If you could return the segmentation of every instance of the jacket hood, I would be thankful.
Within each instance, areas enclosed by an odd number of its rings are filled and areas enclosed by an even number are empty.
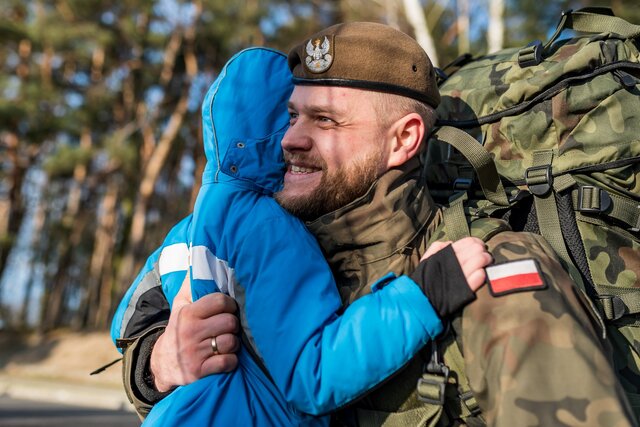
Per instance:
[[[203,184],[224,181],[235,181],[250,188],[270,194],[281,189],[284,172],[284,163],[280,142],[289,124],[287,102],[293,89],[292,79],[287,64],[287,58],[283,53],[265,48],[249,48],[238,53],[229,60],[209,89],[202,104],[203,138],[207,163],[203,176]]]

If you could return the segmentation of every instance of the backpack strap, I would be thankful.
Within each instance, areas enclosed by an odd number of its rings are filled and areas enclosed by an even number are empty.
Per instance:
[[[587,289],[582,276],[572,261],[563,236],[556,199],[556,193],[567,189],[576,184],[575,180],[568,174],[553,177],[552,168],[553,150],[538,150],[533,152],[533,165],[525,171],[524,177],[529,190],[534,196],[534,202],[541,235],[547,240],[561,260],[580,289],[588,295]]]
[[[627,315],[631,315],[640,313],[640,293],[637,288],[627,288],[614,286],[596,285],[599,294],[596,298],[596,304],[602,311],[606,319],[611,320],[617,320]]]
[[[452,419],[462,419],[469,426],[486,426],[480,407],[472,391],[467,377],[464,373],[465,369],[464,358],[461,351],[462,342],[459,338],[459,330],[461,326],[454,321],[449,331],[444,333],[442,337],[430,343],[431,353],[431,358],[424,368],[423,376],[418,379],[417,388],[418,398],[429,405],[441,408],[440,416]],[[460,375],[450,375],[451,370]]]
[[[492,157],[490,155],[478,141],[466,132],[451,126],[442,126],[434,132],[433,136],[440,141],[444,142],[452,146],[460,152],[469,162],[475,171],[486,199],[499,206],[509,206],[509,201]]]
[[[596,186],[588,185],[583,185],[572,191],[572,199],[575,210],[584,214],[593,214],[605,216],[621,222],[627,226],[627,231],[634,233],[640,232],[640,204],[632,199],[608,192]]]
[[[470,231],[464,209],[464,203],[467,199],[467,192],[462,191],[452,197],[448,206],[443,209],[443,222],[446,233],[449,240],[454,241],[470,236]]]
[[[435,131],[433,135],[437,140],[450,145],[459,151],[467,160],[474,170],[486,199],[498,207],[508,207],[510,203],[492,157],[478,141],[466,132],[457,128],[449,126],[442,126]],[[457,240],[470,235],[464,210],[464,203],[467,199],[467,191],[462,191],[452,196],[447,208],[443,212],[444,222],[448,238],[452,240]]]
[[[579,9],[575,11],[570,10],[562,13],[561,19],[556,31],[558,36],[563,29],[569,29],[580,32],[591,33],[614,33],[626,38],[634,38],[640,36],[640,25],[634,25],[621,18],[614,16],[610,8],[592,7]],[[544,48],[554,41],[553,36]]]
[[[526,67],[539,64],[543,60],[545,55],[553,43],[565,29],[571,30],[584,33],[614,33],[626,39],[632,39],[640,36],[640,25],[635,25],[621,18],[615,16],[610,8],[600,7],[588,7],[579,9],[575,11],[571,10],[563,11],[559,22],[554,33],[544,45],[538,40],[534,41],[523,48],[519,51],[518,62],[521,67]]]

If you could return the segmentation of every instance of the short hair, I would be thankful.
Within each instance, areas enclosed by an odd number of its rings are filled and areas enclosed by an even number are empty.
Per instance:
[[[415,113],[419,114],[424,121],[425,129],[425,135],[429,133],[435,125],[437,116],[434,108],[423,102],[403,96],[381,92],[375,92],[377,100],[374,104],[381,126],[386,127],[406,114]]]

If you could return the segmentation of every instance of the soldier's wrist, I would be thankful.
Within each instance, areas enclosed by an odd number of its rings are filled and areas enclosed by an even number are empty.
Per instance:
[[[150,342],[151,348],[148,367],[145,371],[145,383],[151,388],[160,393],[166,393],[171,391],[176,386],[163,380],[161,373],[162,373],[162,365],[159,363],[158,358],[159,345],[163,339],[164,335],[160,334],[154,342]]]
[[[136,362],[136,367],[135,380],[137,388],[143,399],[152,404],[156,403],[168,394],[172,389],[159,389],[156,384],[158,380],[153,373],[151,368],[153,351],[155,345],[164,332],[163,328],[141,339],[142,340]]]

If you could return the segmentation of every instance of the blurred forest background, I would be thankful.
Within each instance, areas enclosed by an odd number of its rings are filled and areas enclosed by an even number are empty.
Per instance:
[[[106,330],[119,300],[148,256],[161,242],[172,225],[191,211],[205,161],[199,134],[199,106],[204,93],[228,58],[244,47],[264,44],[284,51],[313,32],[336,22],[364,20],[391,24],[416,38],[440,67],[466,52],[478,55],[505,47],[521,46],[535,39],[545,40],[555,27],[562,10],[596,5],[611,7],[617,15],[640,24],[638,0],[613,0],[609,2],[570,0],[81,0],[0,0],[0,330]]]

